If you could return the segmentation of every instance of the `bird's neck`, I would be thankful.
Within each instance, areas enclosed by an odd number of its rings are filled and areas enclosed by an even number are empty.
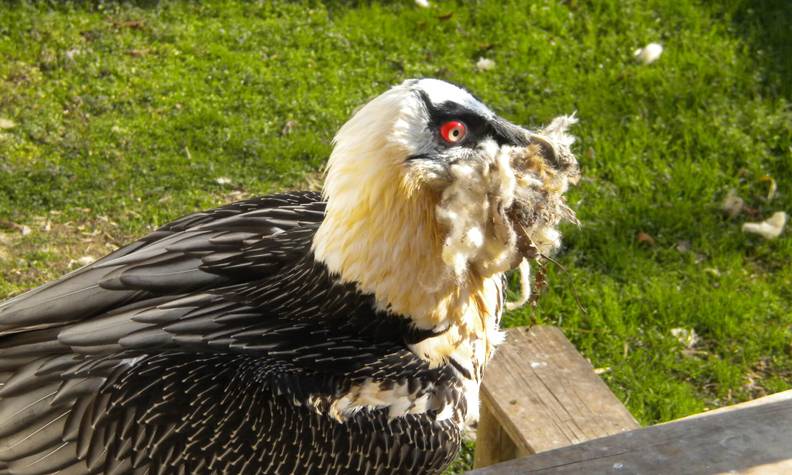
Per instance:
[[[444,362],[461,346],[467,347],[480,340],[485,346],[481,359],[487,359],[493,332],[497,332],[497,321],[502,305],[502,276],[498,274],[485,277],[471,271],[461,280],[443,260],[442,255],[444,235],[434,216],[438,198],[428,192],[389,194],[399,187],[381,187],[365,197],[340,195],[328,199],[326,215],[314,238],[313,249],[316,258],[325,263],[331,273],[338,275],[345,282],[354,282],[360,291],[374,296],[380,310],[409,318],[417,328],[443,330],[442,335],[417,344],[413,351],[434,365]]]

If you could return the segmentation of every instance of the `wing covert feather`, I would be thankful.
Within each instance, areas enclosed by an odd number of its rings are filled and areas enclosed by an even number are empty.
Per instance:
[[[149,300],[158,296],[209,288],[233,282],[232,276],[207,271],[203,260],[211,262],[227,258],[288,229],[321,222],[323,205],[318,194],[310,192],[274,195],[236,203],[220,208],[187,216],[172,223],[90,265],[69,274],[60,279],[0,303],[0,336],[46,326],[62,325],[91,318],[132,302]],[[260,265],[259,270],[278,268],[277,261]],[[273,260],[279,256],[272,254]]]

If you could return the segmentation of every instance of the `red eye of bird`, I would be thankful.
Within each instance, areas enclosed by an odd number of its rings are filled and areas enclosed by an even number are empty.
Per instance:
[[[447,121],[440,128],[440,133],[443,139],[448,143],[452,144],[460,142],[466,136],[467,130],[465,124],[459,121]]]

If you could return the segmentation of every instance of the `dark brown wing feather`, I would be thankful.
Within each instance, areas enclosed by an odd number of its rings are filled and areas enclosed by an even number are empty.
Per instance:
[[[342,425],[306,403],[319,400],[326,405],[354,385],[373,379],[385,385],[408,382],[416,394],[433,391],[436,399],[461,402],[454,374],[447,368],[430,369],[404,346],[429,335],[412,329],[407,320],[376,312],[372,297],[360,294],[353,285],[338,283],[310,253],[310,242],[325,213],[316,193],[290,193],[255,199],[187,216],[65,278],[0,304],[0,474],[175,473],[429,473],[439,470],[454,456],[460,440],[454,421],[435,422],[430,414],[391,419],[386,411],[361,411]]]
[[[317,193],[306,192],[281,194],[241,202],[206,212],[196,213],[180,219],[90,265],[49,284],[45,285],[0,304],[0,332],[7,333],[23,331],[28,328],[63,324],[88,319],[128,303],[154,298],[159,295],[183,292],[220,285],[233,281],[233,275],[220,276],[203,270],[204,259],[209,262],[238,253],[252,242],[266,242],[268,238],[289,229],[321,222],[324,206]],[[273,269],[285,263],[273,260],[269,263]]]

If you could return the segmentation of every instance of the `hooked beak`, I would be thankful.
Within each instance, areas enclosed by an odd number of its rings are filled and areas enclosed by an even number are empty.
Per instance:
[[[567,175],[571,183],[575,184],[579,178],[579,172],[576,161],[569,150],[569,144],[557,137],[553,137],[556,132],[555,128],[550,130],[551,134],[545,133],[555,122],[546,128],[536,132],[519,126],[500,118],[498,118],[492,122],[499,144],[509,143],[519,147],[526,147],[533,145],[540,147],[538,151],[544,161],[558,172]],[[569,122],[573,123],[577,120],[571,117]]]

